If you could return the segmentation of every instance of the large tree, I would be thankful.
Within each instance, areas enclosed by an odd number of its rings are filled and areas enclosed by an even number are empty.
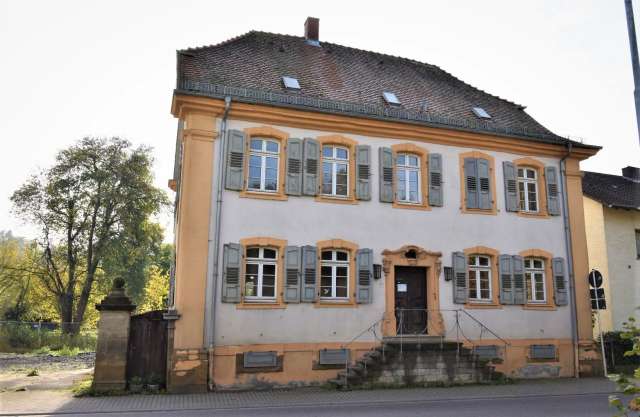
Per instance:
[[[167,202],[166,194],[152,185],[152,160],[150,148],[142,146],[135,148],[128,141],[118,138],[98,138],[86,137],[73,146],[58,153],[53,166],[33,176],[10,197],[17,215],[36,226],[40,231],[39,243],[43,254],[43,273],[38,275],[47,291],[54,295],[64,330],[75,333],[83,321],[90,296],[97,278],[109,279],[114,278],[97,271],[108,256],[118,252],[118,245],[141,228],[151,216],[158,213]]]

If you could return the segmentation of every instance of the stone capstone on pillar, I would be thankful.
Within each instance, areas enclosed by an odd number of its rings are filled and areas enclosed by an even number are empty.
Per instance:
[[[124,279],[116,278],[112,290],[102,302],[96,305],[96,309],[100,312],[100,318],[98,324],[98,335],[95,364],[93,386],[94,390],[99,392],[114,391],[123,391],[126,387],[126,367],[131,313],[136,307],[125,294]]]

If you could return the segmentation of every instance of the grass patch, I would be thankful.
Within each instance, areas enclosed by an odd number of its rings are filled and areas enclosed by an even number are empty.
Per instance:
[[[75,383],[71,388],[72,394],[73,392],[74,397],[79,397],[92,396],[94,395],[93,386],[92,388],[93,380],[93,374],[89,374],[83,379]]]
[[[89,349],[83,349],[78,347],[63,345],[63,346],[56,348],[45,346],[32,351],[30,354],[37,355],[65,356],[76,356],[81,353],[90,352],[93,350]]]

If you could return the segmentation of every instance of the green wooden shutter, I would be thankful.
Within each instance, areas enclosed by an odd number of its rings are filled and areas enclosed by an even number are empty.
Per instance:
[[[464,158],[464,169],[466,194],[466,209],[475,209],[479,208],[478,177],[478,166],[476,158]]]
[[[301,252],[300,247],[294,246],[286,246],[284,260],[285,278],[284,301],[288,303],[296,303],[300,302],[300,284],[301,262]]]
[[[513,264],[512,263],[513,270],[513,274],[514,304],[525,304],[527,297],[525,285],[524,266],[524,261],[522,257],[518,255],[512,256]]]
[[[379,198],[381,202],[391,203],[394,201],[393,188],[393,153],[390,147],[380,147],[379,150]]]
[[[508,255],[500,255],[499,259],[500,281],[500,299],[502,304],[514,304],[513,277],[513,263],[512,256]]]
[[[503,161],[504,186],[505,198],[505,202],[506,210],[510,212],[517,212],[519,208],[519,203],[517,187],[516,170],[515,166],[512,162],[508,161]]]
[[[467,296],[468,278],[466,257],[463,252],[454,252],[453,254],[452,265],[454,273],[453,286],[453,293],[454,303],[463,304],[467,302]]]
[[[291,138],[287,140],[286,155],[287,158],[286,163],[286,181],[285,192],[289,195],[302,195],[302,169],[303,147],[303,141],[298,138]]]
[[[226,152],[226,162],[225,183],[225,187],[230,190],[243,190],[244,174],[245,135],[243,131],[235,130],[229,130],[227,135]]]
[[[436,206],[440,207],[443,206],[442,170],[442,154],[432,153],[429,156],[428,170],[429,168],[429,204],[432,206]]]
[[[545,175],[547,191],[547,209],[549,214],[556,216],[560,215],[560,200],[558,178],[557,171],[555,167],[549,166],[545,168]]]
[[[223,269],[222,292],[222,302],[235,303],[240,302],[241,295],[240,286],[240,279],[242,256],[242,246],[235,243],[229,243],[224,245],[223,250]]]
[[[356,198],[359,200],[371,200],[371,183],[370,178],[371,156],[371,147],[368,145],[356,145],[356,152],[357,177],[356,182]]]
[[[492,199],[490,187],[491,187],[490,174],[490,170],[489,161],[481,158],[477,160],[478,174],[479,194],[478,192],[479,200],[479,209],[492,209]]]
[[[371,303],[372,299],[372,288],[371,288],[373,272],[373,251],[370,249],[358,249],[356,255],[356,303],[366,304]]]
[[[568,299],[567,282],[565,270],[565,264],[564,259],[560,257],[552,258],[552,265],[554,288],[555,304],[559,306],[568,305]]]
[[[316,290],[317,274],[317,264],[318,260],[316,247],[312,246],[302,246],[302,281],[301,302],[314,302],[316,299],[317,288]]]
[[[310,138],[304,138],[304,145],[303,184],[303,194],[313,196],[317,195],[318,191],[318,180],[319,158],[319,152],[320,146],[317,140]]]

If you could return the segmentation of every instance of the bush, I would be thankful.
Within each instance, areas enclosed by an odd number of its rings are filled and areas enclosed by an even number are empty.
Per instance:
[[[0,335],[0,339],[5,339],[9,347],[14,348],[34,349],[38,347],[39,343],[37,333],[32,331],[28,326],[14,326],[11,325],[7,326],[3,326]]]
[[[0,352],[14,352],[21,353],[30,352],[43,354],[48,353],[55,354],[56,350],[59,355],[71,355],[79,353],[81,351],[94,351],[96,346],[97,338],[97,332],[93,330],[82,330],[76,335],[65,334],[54,325],[50,324],[46,326],[33,323],[5,322],[0,324]]]
[[[603,335],[607,365],[608,370],[614,372],[622,372],[628,369],[632,370],[636,367],[640,366],[640,356],[630,355],[626,355],[624,353],[633,349],[633,340],[629,338],[624,338],[624,331],[612,331],[606,333]]]

